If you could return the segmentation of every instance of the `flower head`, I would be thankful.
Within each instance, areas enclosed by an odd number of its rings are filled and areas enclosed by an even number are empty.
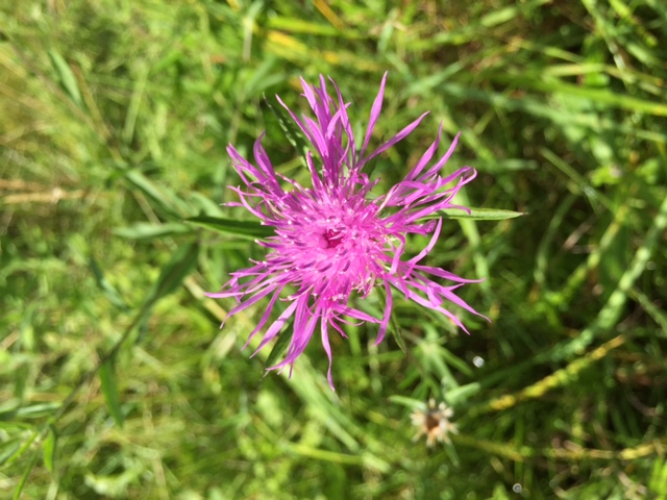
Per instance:
[[[437,441],[451,443],[449,435],[458,433],[457,426],[449,421],[455,412],[442,401],[437,407],[434,399],[430,399],[428,405],[414,411],[411,415],[412,425],[418,427],[418,432],[414,438],[416,442],[422,435],[426,435],[426,443],[429,448]]]
[[[256,243],[269,249],[265,260],[252,262],[253,266],[233,273],[220,292],[207,295],[218,298],[234,297],[239,304],[228,313],[229,317],[270,296],[266,310],[247,342],[267,324],[277,300],[285,301],[287,308],[269,325],[257,350],[261,349],[275,338],[288,320],[293,316],[293,334],[284,360],[268,369],[293,368],[294,362],[305,349],[318,326],[323,347],[329,359],[328,381],[333,389],[331,370],[332,352],[329,339],[332,329],[346,337],[341,325],[354,320],[378,324],[377,343],[381,342],[387,330],[395,291],[427,308],[440,312],[465,331],[462,322],[442,304],[449,302],[474,314],[479,314],[454,293],[462,284],[479,281],[464,279],[442,269],[419,264],[437,242],[443,219],[420,221],[442,209],[456,207],[451,201],[460,188],[476,176],[474,169],[466,166],[444,176],[440,173],[455,149],[458,134],[444,156],[432,161],[439,145],[441,128],[436,139],[402,180],[385,194],[372,198],[369,193],[378,181],[371,181],[363,169],[370,161],[407,136],[419,125],[425,113],[375,150],[369,151],[368,147],[381,111],[386,79],[385,74],[372,107],[368,125],[360,149],[356,144],[345,102],[335,82],[330,80],[335,92],[330,95],[323,75],[317,87],[301,80],[306,99],[314,116],[298,117],[277,97],[309,142],[312,149],[305,158],[311,181],[311,187],[302,186],[294,180],[276,173],[259,137],[254,145],[254,163],[243,158],[231,144],[227,149],[244,187],[231,187],[239,196],[241,202],[230,202],[228,206],[243,206],[265,225],[275,227],[275,235]],[[351,297],[367,298],[374,288],[384,289],[386,299],[383,317],[376,318],[350,305]],[[406,236],[412,233],[432,236],[425,248],[415,256],[404,258]]]

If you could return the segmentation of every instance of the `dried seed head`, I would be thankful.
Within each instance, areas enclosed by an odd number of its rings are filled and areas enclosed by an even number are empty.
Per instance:
[[[449,433],[458,433],[456,425],[449,421],[453,414],[453,410],[447,406],[443,401],[436,407],[436,403],[434,399],[430,399],[428,405],[421,409],[415,410],[411,416],[412,425],[418,427],[418,432],[414,439],[415,441],[423,435],[426,435],[426,443],[429,448],[437,441],[450,443]]]

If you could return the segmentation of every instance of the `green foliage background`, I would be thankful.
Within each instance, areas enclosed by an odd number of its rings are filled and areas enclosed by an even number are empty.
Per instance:
[[[666,421],[667,277],[667,101],[667,13],[657,0],[564,1],[524,0],[364,2],[315,0],[298,2],[111,0],[2,1],[0,22],[0,496],[30,499],[343,499],[667,498]],[[491,325],[465,314],[472,335],[457,333],[447,320],[397,298],[394,321],[406,346],[403,354],[394,336],[374,348],[374,327],[350,328],[350,339],[333,341],[336,394],[326,386],[326,357],[315,339],[291,378],[263,373],[268,350],[255,357],[240,349],[262,309],[262,305],[218,328],[232,302],[206,300],[202,292],[218,290],[230,272],[263,255],[246,234],[218,234],[184,221],[199,214],[247,221],[245,214],[218,206],[232,195],[224,186],[238,183],[224,148],[230,142],[249,155],[254,139],[266,128],[265,145],[279,171],[294,172],[299,158],[261,102],[277,93],[294,109],[304,110],[298,76],[313,82],[320,73],[334,77],[348,100],[355,129],[362,131],[383,73],[389,70],[385,107],[373,141],[378,144],[428,109],[432,112],[413,135],[376,162],[386,186],[402,177],[433,139],[441,122],[449,139],[462,130],[462,140],[446,170],[470,163],[480,172],[461,200],[473,206],[519,210],[527,216],[498,222],[449,221],[428,263],[487,281],[463,289],[464,299],[494,320]],[[411,409],[431,397],[453,406],[459,431],[450,446],[412,442]],[[369,311],[381,311],[380,298],[370,298]]]

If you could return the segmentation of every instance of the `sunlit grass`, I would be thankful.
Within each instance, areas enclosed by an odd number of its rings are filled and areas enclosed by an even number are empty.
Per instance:
[[[541,498],[667,498],[665,414],[667,163],[665,101],[667,20],[658,2],[387,2],[115,2],[9,2],[0,13],[0,496],[42,499],[404,498],[432,499]],[[230,141],[244,154],[266,128],[265,146],[279,171],[299,169],[297,154],[262,101],[278,93],[294,109],[300,109],[298,77],[333,76],[353,105],[353,127],[361,133],[383,72],[389,71],[385,107],[374,140],[378,144],[428,109],[431,113],[411,137],[371,166],[389,185],[405,175],[442,126],[448,140],[461,130],[461,143],[446,169],[472,164],[480,172],[460,202],[526,213],[520,218],[498,221],[448,220],[429,262],[467,277],[485,277],[486,283],[461,294],[493,323],[466,316],[472,335],[458,333],[447,320],[396,298],[394,319],[406,351],[392,337],[376,348],[374,327],[349,328],[349,340],[333,339],[335,394],[326,385],[327,360],[317,340],[298,362],[293,377],[262,373],[269,351],[239,350],[263,311],[261,305],[219,327],[233,302],[207,300],[202,292],[216,290],[232,272],[263,253],[247,236],[213,232],[186,220],[203,216],[237,218],[241,213],[219,206],[233,196],[224,186],[237,183],[224,149]],[[448,445],[414,442],[409,413],[432,397],[451,406],[459,432]],[[367,305],[379,315],[382,299],[374,296]]]

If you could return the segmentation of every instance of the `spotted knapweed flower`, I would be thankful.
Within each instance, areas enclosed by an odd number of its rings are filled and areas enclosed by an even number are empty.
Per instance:
[[[467,166],[447,175],[440,174],[457,144],[458,134],[445,155],[432,162],[440,141],[442,126],[435,140],[402,180],[384,194],[374,197],[370,193],[380,180],[371,181],[363,169],[373,159],[409,135],[420,123],[425,113],[375,150],[368,149],[382,107],[386,78],[385,74],[372,107],[368,124],[360,149],[355,141],[346,103],[334,81],[329,79],[336,93],[328,93],[326,79],[321,75],[318,87],[301,80],[305,97],[314,115],[298,117],[277,97],[311,145],[305,159],[312,186],[306,187],[276,172],[262,144],[262,134],[254,144],[254,163],[247,160],[231,145],[226,148],[245,187],[231,187],[241,198],[226,205],[244,207],[265,225],[275,228],[275,235],[256,243],[269,249],[263,261],[252,261],[253,266],[233,273],[220,292],[207,294],[216,298],[234,297],[239,304],[228,313],[228,318],[270,296],[268,306],[246,343],[268,323],[277,300],[286,302],[285,310],[269,325],[256,352],[274,340],[289,319],[293,317],[293,333],[284,360],[268,370],[292,367],[305,349],[319,324],[322,345],[329,359],[328,380],[332,389],[330,327],[346,338],[341,325],[355,321],[379,324],[376,343],[381,343],[387,330],[395,292],[427,308],[443,314],[464,330],[462,322],[442,304],[448,302],[477,315],[476,311],[454,293],[462,284],[480,281],[461,278],[446,270],[419,264],[437,243],[443,220],[437,217],[437,211],[452,207],[468,210],[451,203],[458,190],[476,176],[475,170]],[[385,291],[384,313],[380,319],[351,305],[355,298],[366,299],[375,288]],[[431,235],[430,242],[416,255],[405,258],[406,236],[412,234]]]

